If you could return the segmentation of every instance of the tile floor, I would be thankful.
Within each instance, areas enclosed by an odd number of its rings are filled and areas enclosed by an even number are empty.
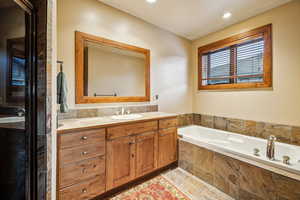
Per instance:
[[[204,182],[196,177],[192,175],[180,168],[175,168],[177,169],[170,170],[162,174],[162,176],[163,176],[167,179],[182,192],[192,200],[234,200],[234,199],[212,186]]]

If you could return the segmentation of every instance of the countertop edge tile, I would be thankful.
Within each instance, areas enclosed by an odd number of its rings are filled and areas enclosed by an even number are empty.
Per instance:
[[[111,119],[111,116],[101,117],[81,118],[82,119],[75,118],[77,119],[69,119],[61,120],[60,119],[59,124],[63,124],[62,126],[57,129],[57,133],[60,134],[72,131],[77,131],[89,129],[99,128],[113,126],[131,123],[138,122],[140,122],[152,120],[159,120],[159,119],[176,117],[180,114],[171,113],[159,112],[147,112],[145,113],[140,113],[143,117],[136,119],[125,119],[119,120]],[[99,122],[90,123],[86,121],[88,120],[92,121],[93,119],[95,120],[99,119]]]

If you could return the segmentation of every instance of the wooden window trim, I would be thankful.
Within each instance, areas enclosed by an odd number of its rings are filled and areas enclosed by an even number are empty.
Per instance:
[[[268,88],[272,87],[272,23],[264,26],[251,30],[247,32],[241,33],[225,39],[209,44],[198,48],[198,90],[205,90],[240,89],[263,88]],[[230,79],[232,84],[203,85],[202,84],[202,55],[224,48],[240,44],[250,40],[256,39],[262,37],[263,37],[265,45],[264,46],[264,56],[263,60],[264,66],[263,82],[251,83],[235,83],[236,75],[236,63],[231,63],[236,60],[231,58],[230,64],[233,75],[231,73]]]

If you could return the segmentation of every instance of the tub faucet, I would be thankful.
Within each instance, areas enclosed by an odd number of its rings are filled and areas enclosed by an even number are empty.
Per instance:
[[[266,154],[267,158],[269,158],[271,160],[275,160],[275,145],[276,137],[274,135],[270,135],[272,136],[269,136],[267,143],[267,147]]]

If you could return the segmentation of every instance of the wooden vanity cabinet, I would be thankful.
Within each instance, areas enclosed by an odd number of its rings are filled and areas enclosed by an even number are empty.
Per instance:
[[[169,128],[167,129],[159,130],[159,148],[158,146],[159,152],[158,163],[159,167],[162,167],[172,163],[176,161],[177,159],[177,129],[175,128]]]
[[[158,154],[157,145],[157,131],[154,131],[134,136],[130,136],[118,138],[108,141],[107,142],[107,190],[112,189],[119,186],[131,181],[138,177],[142,176],[153,171],[157,168],[157,152]]]
[[[152,121],[142,122],[129,124],[125,125],[116,126],[107,128],[107,154],[108,152],[107,161],[107,189],[111,189],[117,187],[133,180],[140,176],[155,170],[157,166],[157,137],[158,123],[157,119]]]
[[[109,141],[107,141],[107,181],[106,186],[108,190],[114,188],[130,181],[134,179],[135,177],[135,137],[131,136],[126,136],[128,137],[123,137],[114,139]]]
[[[58,139],[58,196],[59,200],[88,200],[110,190],[153,172],[170,164],[176,162],[177,158],[177,117],[155,120],[151,120],[143,122],[134,122],[122,125],[111,126],[92,130],[81,131],[77,131],[70,133],[59,134]]]
[[[157,166],[158,160],[158,133],[159,132],[155,131],[154,132],[150,132],[136,136],[136,176],[139,177],[149,173],[157,169],[158,165]]]
[[[105,192],[106,180],[106,168],[105,170],[106,162],[106,138],[105,140],[106,133],[105,129],[96,129],[84,131],[75,131],[70,133],[58,134],[58,172],[57,176],[58,182],[57,189],[58,187],[57,196],[59,200],[88,200]]]
[[[177,147],[177,129],[178,123],[177,118],[171,118],[169,119],[163,119],[159,121],[159,131],[158,142],[159,146],[158,149],[159,153],[158,160],[158,166],[161,167],[165,166],[172,163],[176,161],[178,156]]]

